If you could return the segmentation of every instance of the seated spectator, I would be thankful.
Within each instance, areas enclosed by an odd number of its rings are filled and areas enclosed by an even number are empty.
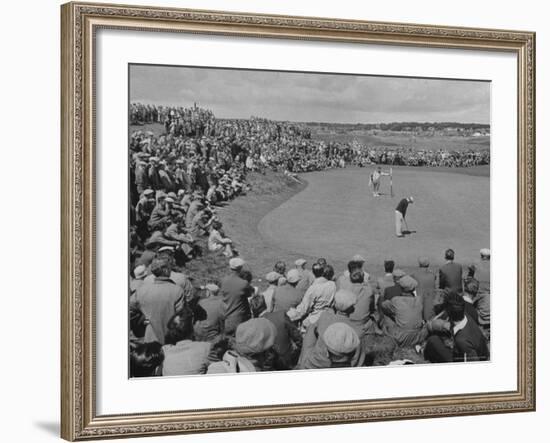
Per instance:
[[[350,274],[355,270],[359,270],[365,274],[364,279],[367,283],[370,277],[369,274],[363,271],[363,266],[366,260],[360,255],[355,255],[348,263],[348,269],[337,279],[336,283],[337,289],[350,289],[351,282],[350,279]]]
[[[303,295],[298,289],[297,286],[301,280],[299,271],[296,269],[292,269],[288,271],[286,278],[286,284],[275,287],[272,299],[272,310],[268,308],[268,312],[275,311],[284,311],[285,313],[292,308],[295,308],[301,302]]]
[[[226,352],[223,357],[222,361],[211,364],[208,369],[207,374],[242,372],[255,372],[272,370],[275,368],[276,354],[273,348],[276,339],[277,331],[274,325],[270,320],[263,318],[253,318],[238,325],[235,336],[235,344],[233,349]]]
[[[204,374],[213,359],[211,355],[212,347],[212,343],[206,342],[194,341],[193,330],[193,315],[190,309],[186,308],[173,316],[168,323],[163,350],[165,357],[162,371],[162,375],[166,376],[175,375],[183,375]]]
[[[489,359],[489,351],[485,337],[479,327],[465,312],[465,305],[466,303],[462,297],[456,294],[448,299],[446,305],[446,311],[450,321],[452,332],[452,348],[446,345],[441,336],[437,335],[431,335],[428,339],[424,351],[424,357],[429,361],[435,363],[450,362],[483,361]]]
[[[359,367],[365,365],[365,354],[361,345],[361,341],[352,327],[345,323],[337,322],[329,325],[319,337],[314,341],[310,340],[304,341],[302,349],[302,355],[296,369],[314,369],[329,368],[352,367]]]
[[[324,276],[333,277],[334,273],[330,268],[326,273],[325,268],[321,263],[315,263],[312,268],[315,280],[305,293],[303,299],[296,308],[291,308],[288,312],[289,318],[293,321],[303,320],[303,325],[306,329],[310,325],[316,322],[323,311],[330,308],[333,303],[334,295],[336,292],[336,284]]]
[[[130,295],[133,295],[137,290],[144,282],[144,280],[147,275],[147,267],[144,265],[139,265],[134,269],[133,273],[133,277],[130,281]]]
[[[315,278],[312,272],[306,268],[307,261],[304,259],[297,259],[295,262],[295,267],[298,271],[300,275],[300,280],[297,286],[297,288],[303,296],[305,292],[313,282]]]
[[[160,376],[161,372],[162,364],[164,360],[164,355],[161,344],[157,342],[150,342],[139,344],[130,348],[130,377],[145,377]]]
[[[417,282],[412,277],[405,275],[398,280],[398,284],[401,288],[401,294],[393,297],[388,300],[384,300],[381,304],[381,309],[384,315],[383,324],[383,331],[395,339],[398,345],[408,347],[420,344],[425,340],[428,334],[427,328],[423,326],[423,304],[422,297],[417,296],[415,292]]]
[[[221,229],[223,224],[217,220],[212,223],[212,228],[209,235],[208,242],[208,247],[211,252],[215,252],[223,250],[223,255],[227,257],[233,257],[232,240],[228,238],[223,236]]]

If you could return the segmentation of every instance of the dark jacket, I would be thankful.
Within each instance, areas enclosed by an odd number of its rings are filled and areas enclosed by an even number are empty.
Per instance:
[[[252,294],[252,288],[246,280],[240,278],[237,274],[233,274],[224,278],[221,284],[221,293],[225,306],[224,316],[225,322],[225,333],[229,335],[233,335],[238,325],[251,317],[250,309],[248,299]]]
[[[457,332],[454,337],[454,348],[453,357],[455,361],[483,361],[489,359],[489,351],[486,340],[480,328],[472,318],[466,315],[467,321],[466,326]]]
[[[293,368],[297,362],[298,352],[302,345],[302,336],[296,325],[290,320],[285,311],[276,311],[274,312],[266,313],[262,316],[274,324],[277,331],[274,346],[273,346],[278,356],[277,368],[287,370]]]
[[[449,262],[440,268],[439,273],[439,288],[453,290],[458,292],[462,292],[462,266],[459,264],[453,262]]]
[[[423,319],[426,321],[430,320],[435,314],[434,310],[436,285],[436,277],[431,271],[426,268],[419,270],[411,275],[418,283],[416,290],[416,294],[423,297]]]

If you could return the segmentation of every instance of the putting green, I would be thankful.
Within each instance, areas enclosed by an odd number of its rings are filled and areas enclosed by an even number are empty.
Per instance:
[[[490,177],[421,168],[397,167],[393,169],[394,198],[389,197],[389,177],[383,177],[381,192],[386,194],[375,199],[368,184],[368,178],[372,168],[354,168],[315,172],[300,175],[309,183],[306,188],[266,215],[259,223],[258,229],[265,241],[291,253],[326,258],[333,261],[346,261],[356,253],[364,255],[371,264],[381,264],[385,258],[393,258],[398,266],[415,266],[418,256],[425,256],[434,264],[443,263],[443,251],[448,248],[454,248],[457,262],[468,263],[479,259],[479,248],[490,247]],[[416,232],[399,239],[395,235],[394,218],[395,208],[400,199],[410,195],[414,196],[415,203],[410,205],[406,217],[410,229]]]

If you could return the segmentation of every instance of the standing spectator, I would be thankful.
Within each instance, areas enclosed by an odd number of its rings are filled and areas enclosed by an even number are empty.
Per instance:
[[[274,303],[273,299],[274,293],[278,285],[279,280],[282,276],[280,274],[274,271],[272,271],[267,274],[265,278],[269,285],[267,289],[260,294],[263,296],[266,306],[266,310],[269,312],[273,311],[273,303]]]
[[[174,283],[170,278],[171,269],[169,260],[165,257],[162,257],[154,259],[151,266],[151,271],[155,278],[151,284],[145,284],[138,288],[135,295],[130,302],[143,312],[148,321],[148,325],[145,332],[144,342],[149,342],[156,341],[163,345],[167,329],[168,322],[173,315],[183,307],[184,299],[184,293],[182,288]]]
[[[224,307],[223,300],[219,293],[219,287],[213,283],[209,283],[204,288],[204,297],[199,300],[195,315],[194,332],[195,340],[209,342],[213,341],[224,332]]]
[[[248,299],[253,294],[253,289],[248,281],[241,278],[241,271],[245,262],[239,257],[235,257],[228,262],[231,270],[231,274],[223,279],[221,286],[221,294],[225,305],[224,320],[225,318],[224,332],[228,335],[234,335],[238,325],[250,318],[250,309]]]
[[[448,289],[460,293],[462,292],[462,279],[463,273],[462,266],[454,262],[455,254],[454,249],[447,249],[445,252],[445,256],[446,264],[441,267],[439,271],[439,289]]]
[[[434,317],[435,313],[434,309],[436,292],[436,276],[429,268],[429,260],[423,257],[419,257],[418,260],[419,269],[410,275],[419,283],[416,289],[417,294],[423,298],[423,319],[427,321]]]

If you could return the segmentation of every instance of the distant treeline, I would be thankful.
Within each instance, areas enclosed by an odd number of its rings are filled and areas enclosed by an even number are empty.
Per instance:
[[[471,123],[445,122],[402,122],[380,123],[371,123],[367,124],[359,123],[352,124],[342,123],[306,122],[302,124],[304,124],[310,127],[320,127],[337,129],[356,130],[372,130],[395,131],[410,131],[415,130],[428,131],[432,130],[439,131],[447,129],[478,130],[487,129],[491,128],[489,124]]]

